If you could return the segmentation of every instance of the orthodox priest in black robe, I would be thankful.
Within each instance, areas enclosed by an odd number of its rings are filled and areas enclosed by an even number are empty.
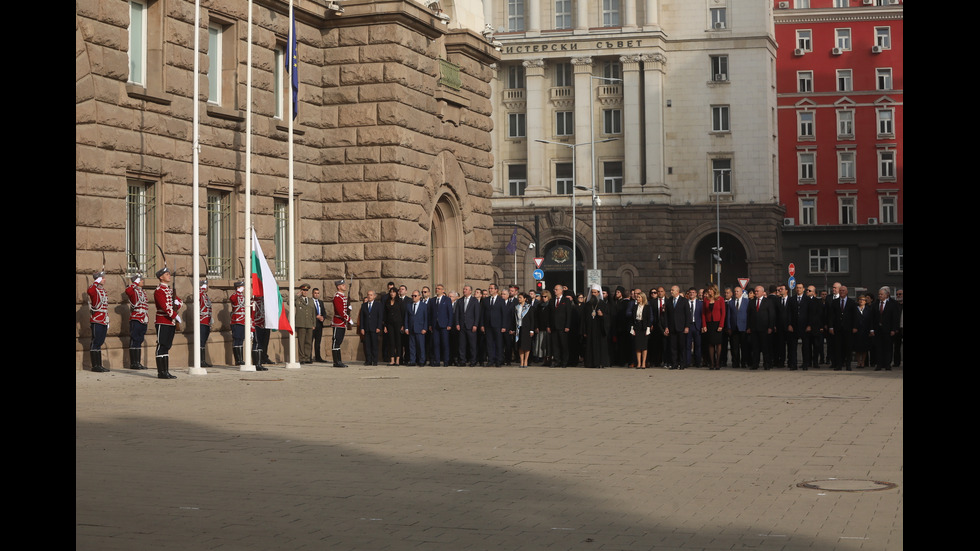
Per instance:
[[[606,302],[602,300],[600,287],[595,283],[591,289],[590,296],[582,309],[581,330],[583,346],[584,366],[588,368],[602,368],[610,365],[608,346],[612,316]]]

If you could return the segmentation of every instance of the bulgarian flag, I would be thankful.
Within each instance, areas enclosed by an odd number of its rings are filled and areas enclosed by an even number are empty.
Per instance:
[[[262,300],[266,315],[264,328],[275,330],[286,331],[292,334],[292,329],[289,324],[288,317],[284,309],[278,285],[261,248],[259,241],[253,227],[252,232],[252,257],[251,262],[252,284],[252,293],[256,300]]]

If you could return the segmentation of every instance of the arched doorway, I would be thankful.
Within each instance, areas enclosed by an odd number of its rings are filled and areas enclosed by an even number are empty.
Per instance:
[[[748,266],[746,250],[738,238],[723,231],[720,235],[721,253],[721,282],[716,282],[715,265],[712,259],[714,252],[712,248],[716,246],[718,239],[714,233],[707,235],[699,241],[695,251],[694,276],[694,285],[699,287],[709,282],[715,282],[722,289],[726,286],[737,286],[737,277],[748,277]]]
[[[556,284],[566,285],[572,292],[581,291],[585,288],[584,254],[581,248],[576,249],[577,272],[576,276],[578,289],[573,289],[572,260],[572,242],[566,239],[557,239],[547,244],[544,250],[544,261],[541,268],[544,272],[545,289],[553,289]]]
[[[443,284],[448,292],[453,289],[461,293],[464,280],[463,260],[464,261],[462,220],[460,210],[453,196],[446,192],[441,194],[434,208],[430,228],[430,272],[431,276],[430,287],[434,288],[438,284]]]

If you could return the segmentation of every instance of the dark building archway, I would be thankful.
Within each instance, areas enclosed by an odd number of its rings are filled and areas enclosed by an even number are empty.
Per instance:
[[[715,282],[722,289],[726,286],[734,286],[738,285],[737,278],[750,276],[749,272],[746,249],[738,238],[731,234],[721,231],[720,242],[722,248],[721,281],[716,282],[715,266],[712,260],[713,250],[719,240],[716,234],[712,233],[702,238],[696,246],[694,256],[694,285],[700,287],[709,282]]]

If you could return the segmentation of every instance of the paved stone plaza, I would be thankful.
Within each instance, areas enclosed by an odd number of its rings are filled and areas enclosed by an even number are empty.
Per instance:
[[[570,369],[363,367],[336,369],[317,364],[294,371],[276,367],[259,375],[218,366],[195,378],[178,368],[176,381],[157,381],[154,371],[76,372],[76,550],[180,549],[251,550],[480,550],[503,549],[645,550],[650,549],[903,550],[903,371],[808,371]],[[827,486],[861,489],[871,481],[895,483],[895,488],[876,491],[831,491],[798,487],[798,483],[830,480]]]

